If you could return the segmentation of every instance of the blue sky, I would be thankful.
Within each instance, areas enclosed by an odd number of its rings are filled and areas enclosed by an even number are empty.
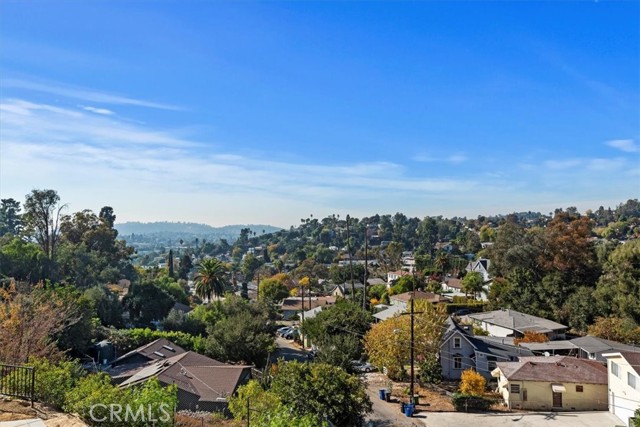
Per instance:
[[[220,225],[235,223],[266,223],[287,227],[312,214],[317,218],[333,213],[356,216],[401,212],[413,216],[471,216],[527,210],[548,212],[557,207],[598,208],[640,197],[640,3],[634,1],[352,2],[284,2],[164,1],[157,2],[5,1],[0,2],[0,196],[21,199],[33,188],[55,188],[72,211],[111,205],[120,221],[181,220]]]

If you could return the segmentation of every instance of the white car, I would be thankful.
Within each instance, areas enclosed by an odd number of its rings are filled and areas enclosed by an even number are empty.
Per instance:
[[[359,361],[353,360],[355,361],[351,361],[353,368],[356,372],[365,373],[372,372],[376,370],[375,366],[370,363],[366,362]]]

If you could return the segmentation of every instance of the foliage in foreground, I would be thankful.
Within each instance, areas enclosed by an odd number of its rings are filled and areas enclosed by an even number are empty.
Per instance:
[[[366,392],[365,385],[357,376],[350,375],[341,369],[327,364],[319,363],[312,364],[295,362],[290,362],[279,366],[277,374],[273,380],[271,390],[286,406],[291,408],[296,414],[305,415],[311,415],[318,420],[327,419],[336,425],[344,427],[351,427],[359,425],[360,418],[371,411],[372,404]]]
[[[236,396],[229,398],[229,409],[236,420],[245,422],[249,416],[250,425],[257,427],[322,427],[328,425],[311,414],[301,415],[297,414],[289,408],[282,404],[281,400],[272,392],[263,389],[258,382],[253,380],[245,385],[240,387]]]
[[[152,379],[139,386],[121,389],[112,384],[109,376],[102,373],[87,376],[79,380],[76,387],[67,392],[65,398],[66,402],[64,407],[65,411],[79,414],[88,424],[104,427],[141,427],[150,425],[154,419],[153,425],[160,427],[173,425],[173,414],[177,401],[177,387],[173,385],[163,387],[156,379]],[[119,419],[112,416],[111,405],[119,405],[123,408]],[[132,414],[125,419],[126,409],[131,408]]]
[[[452,397],[452,402],[456,411],[462,412],[477,411],[484,411],[488,410],[490,406],[494,403],[492,399],[488,399],[481,396],[467,394],[461,393],[455,393]]]
[[[404,366],[410,358],[410,315],[399,315],[374,325],[365,336],[364,345],[371,362],[380,368],[386,367],[388,376],[392,379],[402,379],[405,373]],[[436,307],[423,300],[417,300],[415,304],[414,335],[414,357],[419,360],[439,351],[439,345],[443,331],[443,327],[447,316],[442,306]]]

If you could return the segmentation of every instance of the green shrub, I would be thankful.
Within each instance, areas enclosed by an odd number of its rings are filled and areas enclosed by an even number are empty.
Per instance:
[[[439,384],[442,380],[442,368],[440,362],[434,353],[429,353],[425,358],[419,365],[419,375],[420,383],[424,385],[427,384]]]
[[[90,421],[92,417],[95,419],[106,419],[101,425],[105,427],[125,426],[127,424],[114,420],[110,420],[108,407],[111,405],[125,405],[129,399],[128,390],[122,390],[112,384],[109,376],[101,372],[100,374],[90,375],[80,379],[74,388],[70,389],[65,396],[65,400],[64,411],[77,414],[85,420]]]
[[[35,400],[59,408],[63,408],[65,392],[73,388],[78,380],[82,376],[83,371],[79,363],[75,361],[63,361],[56,363],[52,363],[45,359],[35,358],[31,358],[27,365],[35,368]],[[13,373],[2,378],[2,382],[5,387],[9,384],[13,384],[11,388],[23,384],[27,387],[31,385],[24,382],[24,375]],[[21,390],[26,395],[27,390]]]
[[[148,380],[143,385],[126,388],[120,388],[111,384],[110,377],[103,373],[89,375],[79,380],[75,388],[69,391],[65,397],[66,403],[64,408],[66,412],[76,413],[91,425],[96,425],[102,427],[144,427],[151,424],[151,419],[156,421],[152,424],[157,427],[171,426],[173,421],[173,415],[177,401],[177,389],[175,385],[164,387],[155,379]],[[118,415],[114,415],[113,407],[122,408]],[[132,413],[127,415],[127,408],[131,409]],[[143,414],[139,413],[140,407]]]
[[[454,297],[454,302],[446,305],[447,314],[452,314],[459,310],[464,309],[468,309],[472,312],[480,312],[484,311],[485,307],[485,303],[481,301],[475,302],[465,302],[463,301],[457,302],[456,298],[460,298],[464,301],[464,297]]]
[[[452,397],[452,402],[456,411],[462,412],[477,411],[484,411],[488,410],[490,406],[494,403],[492,399],[488,399],[481,396],[472,395],[459,393],[455,393]]]

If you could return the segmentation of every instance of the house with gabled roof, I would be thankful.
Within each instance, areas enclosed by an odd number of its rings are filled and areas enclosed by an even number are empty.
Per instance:
[[[560,339],[564,339],[566,331],[569,327],[546,319],[509,309],[503,309],[488,312],[474,313],[465,316],[470,320],[493,336],[500,337],[523,337],[526,331],[537,332],[545,335],[551,340]]]
[[[511,409],[516,409],[566,411],[578,411],[605,410],[607,406],[607,369],[602,363],[594,361],[567,356],[557,356],[537,357],[522,357],[518,362],[498,362],[496,368],[491,374],[498,379],[498,391],[503,397],[505,404]]]
[[[187,351],[164,339],[155,341],[126,354],[117,360],[115,364],[107,372],[111,377],[113,382],[121,387],[128,387],[140,384],[154,377],[164,386],[173,384],[177,386],[178,410],[205,411],[226,411],[228,397],[234,394],[238,387],[248,381],[251,377],[251,366],[235,365],[230,365],[191,351]],[[168,351],[167,347],[172,348],[176,351]]]
[[[477,272],[481,274],[484,282],[489,282],[490,278],[489,272],[490,260],[485,258],[481,258],[475,261],[470,261],[465,269],[468,272]]]
[[[111,364],[112,367],[123,365],[130,365],[143,364],[152,361],[166,359],[186,352],[186,350],[179,346],[164,338],[161,338],[144,345],[116,358]]]
[[[640,351],[640,348],[613,341],[591,336],[586,336],[577,338],[568,340],[579,349],[578,357],[594,360],[598,360],[604,363],[608,360],[603,354],[623,351],[627,351],[631,352]]]
[[[618,418],[628,427],[632,427],[630,418],[634,416],[636,410],[640,408],[640,348],[635,351],[620,351],[602,354],[607,361],[608,395],[608,405],[609,411]]]
[[[512,345],[502,344],[492,341],[486,337],[473,335],[471,325],[459,325],[450,317],[445,324],[447,328],[441,341],[439,354],[443,378],[450,379],[460,379],[462,371],[469,369],[473,369],[488,379],[492,379],[491,373],[496,367],[498,361],[517,361],[521,357],[534,355],[530,350]]]
[[[445,298],[438,294],[416,290],[415,293],[411,291],[391,296],[389,299],[391,305],[398,305],[406,308],[409,306],[409,302],[414,298],[414,301],[419,300],[425,300],[430,302],[433,304],[448,302],[448,299]]]

